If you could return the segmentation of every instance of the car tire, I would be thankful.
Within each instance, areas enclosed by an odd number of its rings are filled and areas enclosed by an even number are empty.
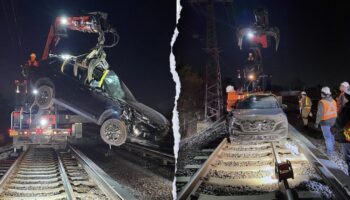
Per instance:
[[[103,141],[108,144],[115,146],[120,146],[125,143],[128,134],[126,125],[124,124],[126,123],[118,119],[112,118],[113,119],[109,119],[104,122],[103,123],[100,129],[100,134]]]
[[[54,91],[52,87],[45,85],[43,85],[37,88],[38,92],[35,96],[35,103],[39,108],[40,109],[47,109],[53,106]]]

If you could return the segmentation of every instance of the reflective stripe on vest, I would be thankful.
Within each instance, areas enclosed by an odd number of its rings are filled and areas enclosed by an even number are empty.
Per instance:
[[[311,108],[311,104],[310,101],[311,101],[309,97],[306,97],[305,100],[305,107],[310,108]]]
[[[304,101],[305,105],[304,103],[304,108],[311,108],[311,102],[310,104],[311,101],[309,97],[305,97]],[[303,106],[303,99],[300,99],[299,102],[299,107],[302,108]]]
[[[322,120],[326,120],[334,118],[338,117],[337,116],[337,108],[336,103],[332,98],[332,102],[327,101],[322,99],[321,102],[323,105],[323,115]]]
[[[344,133],[345,139],[348,143],[349,141],[350,143],[350,122],[348,122],[345,127],[344,130],[343,135]]]

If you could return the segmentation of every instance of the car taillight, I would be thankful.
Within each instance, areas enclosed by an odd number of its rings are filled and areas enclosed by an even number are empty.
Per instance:
[[[36,129],[36,134],[42,134],[43,133],[43,129]]]

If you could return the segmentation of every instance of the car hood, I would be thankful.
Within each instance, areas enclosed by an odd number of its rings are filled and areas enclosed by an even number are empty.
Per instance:
[[[158,125],[162,125],[165,126],[169,125],[169,123],[167,119],[161,114],[155,110],[139,102],[133,101],[127,101],[128,106],[129,105],[136,110],[141,113],[154,123]]]
[[[233,116],[238,119],[264,119],[268,118],[272,119],[276,119],[280,118],[281,119],[285,118],[285,114],[282,109],[278,108],[276,109],[237,109],[233,111]]]

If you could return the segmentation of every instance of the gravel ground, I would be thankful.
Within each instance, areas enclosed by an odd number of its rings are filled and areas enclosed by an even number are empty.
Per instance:
[[[113,152],[109,157],[105,157],[104,154],[106,149],[106,145],[101,145],[95,142],[91,142],[89,146],[89,141],[83,141],[84,148],[78,148],[109,175],[116,180],[122,185],[130,189],[137,199],[146,200],[153,199],[155,200],[172,199],[172,180],[170,180],[149,169],[149,166],[138,163],[133,162],[125,156],[121,156]],[[132,157],[131,153],[129,157]],[[139,158],[140,160],[144,158]]]
[[[201,149],[208,148],[213,148],[225,137],[226,131],[225,123],[215,131],[208,131],[185,139],[181,141],[176,175],[179,176],[193,175],[196,170],[183,169],[188,164],[195,164],[193,158],[198,155]],[[217,186],[209,184],[204,184],[200,186],[199,191],[207,194],[226,195],[237,195],[252,194],[260,194],[277,189],[275,185],[264,185],[259,189],[248,187],[243,185],[239,187],[227,186]],[[335,199],[330,189],[320,178],[315,172],[314,169],[308,166],[303,166],[304,170],[299,171],[298,174],[303,175],[307,175],[311,178],[302,182],[294,187],[298,191],[318,191],[323,199]],[[210,173],[215,177],[229,177],[232,175],[211,170]],[[224,164],[227,166],[233,166],[242,165],[242,163],[231,161]],[[260,171],[255,174],[248,174],[253,177],[258,174],[260,176],[266,175],[264,171]],[[322,143],[322,140],[316,138],[316,141],[311,141],[315,144]],[[254,165],[257,163],[253,161],[245,164]],[[240,172],[236,172],[235,176],[240,177]],[[260,164],[271,164],[268,162],[264,162]],[[267,147],[261,147],[262,151]],[[241,155],[237,155],[239,158]],[[259,156],[264,156],[260,154]]]
[[[209,155],[201,152],[201,149],[208,148],[215,148],[220,141],[225,137],[226,129],[225,124],[221,124],[215,131],[208,131],[198,134],[194,135],[191,137],[181,140],[180,145],[178,156],[177,165],[177,170],[176,175],[179,176],[183,176],[190,175],[194,174],[196,170],[185,170],[184,167],[189,164],[200,164],[204,161],[197,161],[193,159],[195,156],[202,155]]]
[[[310,128],[314,125],[313,122],[309,122],[309,128],[307,129],[303,129],[301,121],[297,119],[295,113],[290,113],[292,114],[288,114],[288,118],[289,122],[311,142],[323,153],[326,155],[326,149],[325,142],[320,129],[316,130],[314,128]],[[346,174],[348,174],[347,165],[344,161],[340,143],[336,140],[335,146],[335,150],[334,154],[330,157],[328,158],[332,161]]]

